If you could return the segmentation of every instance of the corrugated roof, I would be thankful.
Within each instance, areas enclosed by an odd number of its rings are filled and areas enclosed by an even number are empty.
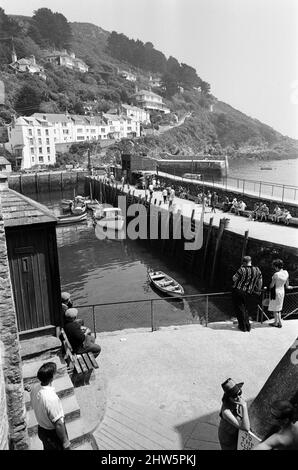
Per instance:
[[[4,228],[18,226],[38,224],[53,222],[58,221],[54,214],[48,208],[37,202],[11,189],[6,189],[0,192],[0,209],[3,216],[4,224]]]

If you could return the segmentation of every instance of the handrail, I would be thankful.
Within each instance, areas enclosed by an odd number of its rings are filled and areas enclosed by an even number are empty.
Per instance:
[[[110,305],[115,305],[131,303],[139,303],[143,302],[160,301],[177,299],[192,298],[218,296],[227,295],[231,294],[231,291],[227,292],[211,293],[193,294],[192,294],[180,296],[171,296],[160,298],[149,298],[134,300],[120,301],[114,302],[110,302],[94,304],[77,305],[76,308],[81,308],[94,307]]]

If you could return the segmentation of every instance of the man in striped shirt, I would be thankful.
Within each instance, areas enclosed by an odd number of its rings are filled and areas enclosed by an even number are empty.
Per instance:
[[[233,276],[233,301],[236,315],[238,322],[238,328],[242,331],[250,331],[251,327],[250,325],[247,306],[250,299],[255,293],[261,293],[262,283],[263,283],[262,274],[259,268],[252,265],[252,261],[250,256],[245,256],[243,259],[242,265]]]

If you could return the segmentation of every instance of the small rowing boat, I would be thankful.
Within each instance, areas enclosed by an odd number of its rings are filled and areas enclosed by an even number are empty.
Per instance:
[[[87,214],[85,211],[85,213],[77,215],[63,216],[58,216],[58,219],[57,224],[60,225],[76,223],[84,221],[87,219]]]
[[[149,279],[152,284],[159,290],[164,293],[171,296],[176,296],[178,297],[184,294],[184,290],[182,286],[176,281],[168,275],[161,271],[150,271],[148,274]]]

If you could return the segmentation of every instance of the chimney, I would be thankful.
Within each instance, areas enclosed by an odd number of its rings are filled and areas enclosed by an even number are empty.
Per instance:
[[[13,63],[17,61],[17,57],[16,52],[13,44],[12,49],[12,63]]]

